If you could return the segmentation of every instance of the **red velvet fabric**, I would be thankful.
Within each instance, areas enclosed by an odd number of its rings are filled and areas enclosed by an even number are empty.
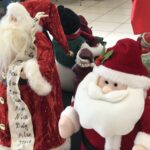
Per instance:
[[[36,34],[36,43],[35,41],[37,48],[37,58],[40,69],[40,70],[42,74],[52,86],[52,91],[46,96],[39,96],[30,88],[28,84],[22,85],[20,85],[21,97],[28,107],[32,117],[33,126],[34,130],[35,140],[34,150],[48,150],[52,148],[56,147],[60,145],[65,141],[59,136],[58,127],[58,122],[60,114],[63,109],[62,99],[61,92],[61,88],[59,79],[56,68],[52,46],[50,42],[42,32],[40,32]],[[2,84],[4,83],[0,83],[0,97],[3,97],[5,100],[5,104],[0,104],[0,123],[2,123],[6,125],[6,130],[4,131],[0,131],[0,144],[6,146],[10,146],[11,142],[9,130],[9,124],[7,116],[8,112],[7,104],[6,91],[6,87]]]
[[[134,33],[136,34],[140,34],[146,32],[150,32],[150,18],[149,20],[150,16],[149,10],[150,6],[150,0],[132,0],[132,8],[131,21]]]
[[[31,17],[35,17],[35,15],[39,12],[45,12],[45,13],[50,16],[41,19],[40,23],[42,27],[43,27],[50,32],[52,36],[56,39],[63,48],[66,54],[67,53],[68,53],[69,48],[67,40],[62,27],[60,19],[57,8],[56,7],[50,0],[26,0],[26,1],[21,3],[27,10],[30,13]]]
[[[113,50],[113,52],[112,56],[103,63],[104,66],[111,69],[125,73],[137,75],[146,76],[148,75],[148,72],[144,66],[141,60],[141,55],[142,51],[141,48],[140,43],[131,39],[122,39],[117,42],[115,46],[112,47],[107,49],[107,51]]]

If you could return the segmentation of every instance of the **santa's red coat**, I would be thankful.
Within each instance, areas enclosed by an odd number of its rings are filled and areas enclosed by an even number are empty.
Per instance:
[[[36,39],[35,43],[37,47],[37,58],[39,66],[41,73],[52,86],[52,91],[46,96],[39,96],[29,87],[28,83],[19,85],[22,100],[25,102],[31,114],[35,139],[34,150],[48,150],[55,147],[59,146],[65,142],[59,135],[58,130],[58,126],[57,126],[60,114],[63,109],[60,81],[58,75],[56,68],[52,44],[42,32],[38,32],[36,35]],[[49,30],[52,35],[59,41],[62,46],[67,52],[68,48],[67,41],[61,26],[56,6],[48,0],[31,0],[22,3],[30,13],[33,18],[38,11],[43,11],[50,16],[48,18],[42,19],[40,23],[45,29]],[[8,111],[6,91],[6,86],[4,82],[0,82],[0,97],[4,99],[4,104],[0,102],[0,124],[5,124],[5,130],[0,130],[0,146],[9,147],[11,146],[11,138],[9,128],[8,115]]]
[[[150,134],[150,96],[147,96],[147,98],[145,102],[145,107],[142,117],[135,126],[133,130],[128,135],[122,136],[121,149],[119,150],[132,150],[132,147],[133,149],[135,139],[138,133],[139,132],[143,132],[147,134]],[[93,130],[91,130],[83,129],[83,132],[89,142],[95,149],[96,150],[104,150],[105,140],[104,138],[103,138],[99,135]],[[89,149],[85,149],[84,143],[83,145],[82,143],[81,150],[87,150]],[[150,95],[150,91],[148,92],[149,94],[147,95]],[[118,118],[113,118],[116,119]]]
[[[60,84],[56,68],[55,63],[53,52],[50,43],[47,39],[43,33],[37,33],[36,36],[37,54],[37,58],[40,68],[40,70],[42,74],[52,86],[52,91],[46,96],[39,96],[30,88],[28,84],[23,84],[19,86],[22,100],[26,103],[31,114],[32,118],[35,140],[34,150],[48,150],[51,148],[56,147],[63,143],[64,141],[59,135],[57,126],[60,114],[63,109],[62,104],[61,93]],[[0,97],[4,98],[4,104],[0,104],[0,123],[4,124],[6,128],[3,132],[3,130],[0,131],[0,145],[6,146],[9,147],[11,146],[11,141],[9,129],[8,114],[7,98],[6,93],[6,86],[2,81],[0,84]]]

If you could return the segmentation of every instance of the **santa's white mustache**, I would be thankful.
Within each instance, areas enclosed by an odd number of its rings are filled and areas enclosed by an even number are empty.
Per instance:
[[[90,82],[92,83],[89,83],[87,90],[87,92],[90,98],[92,98],[94,100],[99,100],[112,103],[117,103],[125,99],[125,97],[129,96],[128,95],[128,89],[124,90],[118,90],[110,92],[106,94],[103,93],[101,88],[98,86],[97,85],[95,82]]]

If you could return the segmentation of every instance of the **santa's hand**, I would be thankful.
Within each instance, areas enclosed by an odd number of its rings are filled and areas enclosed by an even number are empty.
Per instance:
[[[35,15],[34,20],[38,20],[36,21],[40,20],[40,18],[48,17],[47,13],[46,15],[45,12],[39,12]]]
[[[60,118],[58,125],[59,127],[59,133],[62,138],[68,138],[69,137],[74,133],[75,129],[73,124],[71,120],[72,119],[67,118],[69,117],[63,116]]]
[[[131,149],[134,150],[149,150],[144,147],[145,146],[140,145],[133,145],[135,146]]]

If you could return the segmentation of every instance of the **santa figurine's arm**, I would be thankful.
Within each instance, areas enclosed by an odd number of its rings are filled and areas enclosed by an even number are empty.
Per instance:
[[[80,127],[79,118],[78,114],[75,109],[72,106],[68,106],[61,114],[61,116],[59,122],[59,132],[62,138],[67,138],[71,136],[72,134],[77,132],[78,130],[79,132]]]
[[[141,123],[141,128],[142,128],[140,132],[137,135],[134,142],[135,146],[134,145],[133,150],[150,150],[150,96],[147,96],[147,99],[145,101],[145,107],[144,112],[140,121]]]

